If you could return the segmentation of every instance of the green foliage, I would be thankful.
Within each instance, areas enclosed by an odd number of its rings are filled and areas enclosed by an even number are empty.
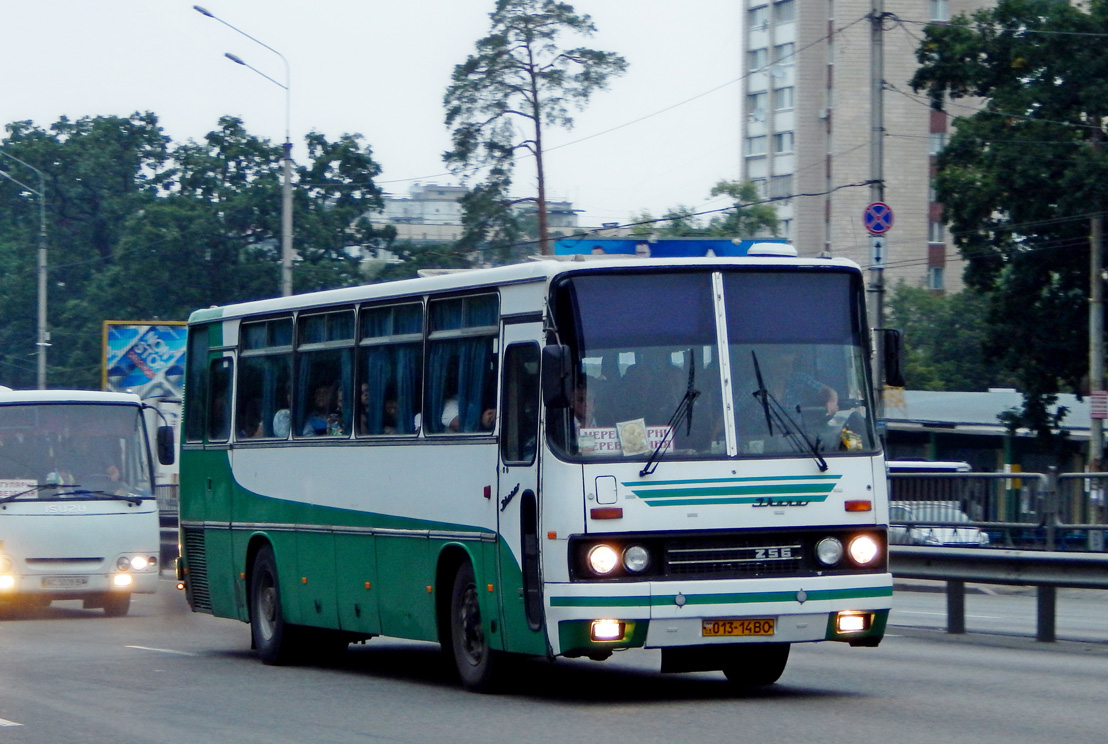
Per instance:
[[[732,198],[734,205],[711,217],[706,224],[700,215],[690,208],[682,205],[669,209],[661,218],[656,219],[646,210],[632,219],[631,234],[636,237],[705,237],[746,239],[767,234],[777,236],[778,221],[775,208],[770,204],[762,203],[755,185],[751,181],[721,180],[711,190],[710,197],[725,195]]]
[[[201,141],[172,145],[150,112],[129,117],[63,118],[46,130],[24,121],[8,125],[3,151],[39,168],[46,177],[48,257],[48,322],[51,339],[47,377],[50,387],[99,388],[101,381],[103,320],[184,320],[196,308],[278,295],[280,278],[283,149],[248,133],[237,118],[226,117]],[[296,168],[294,196],[294,247],[302,257],[293,274],[297,292],[365,282],[357,251],[388,247],[395,236],[393,229],[375,230],[363,216],[383,202],[374,181],[381,171],[358,135],[344,135],[334,143],[313,132],[307,136],[308,163]],[[16,387],[34,387],[37,298],[35,259],[38,242],[38,199],[5,179],[0,182],[0,311],[7,320],[0,328],[0,383]]]
[[[604,89],[611,78],[625,72],[627,61],[614,53],[579,47],[565,49],[560,42],[563,34],[589,37],[596,30],[589,15],[578,15],[570,4],[553,0],[497,0],[491,19],[489,35],[476,42],[476,52],[455,68],[444,98],[445,125],[452,130],[452,149],[444,153],[444,161],[456,173],[469,173],[477,169],[489,169],[484,187],[473,189],[476,195],[463,206],[466,234],[462,243],[470,247],[492,240],[494,252],[511,243],[510,234],[519,228],[511,214],[508,198],[514,162],[520,153],[533,156],[536,163],[538,234],[543,253],[549,252],[546,220],[543,136],[544,127],[572,128],[571,108],[582,109],[594,92]],[[521,121],[524,134],[520,135],[515,123]]]
[[[953,19],[951,24],[928,26],[916,55],[922,64],[911,84],[934,99],[979,97],[985,100],[980,112],[957,118],[955,134],[939,158],[936,188],[957,247],[968,261],[967,284],[989,298],[986,351],[1000,366],[1011,370],[1027,401],[1023,414],[1025,425],[1044,433],[1052,427],[1044,401],[1057,392],[1081,392],[1088,357],[1087,306],[1090,215],[1103,211],[1108,199],[1108,155],[1093,141],[1103,137],[1103,118],[1108,112],[1108,58],[1104,45],[1090,40],[1108,35],[1108,1],[1091,0],[1082,7],[1048,0],[1000,0],[995,7]]]
[[[906,377],[909,388],[917,390],[952,391],[985,391],[990,387],[1011,385],[1012,381],[1002,367],[991,363],[986,353],[986,320],[989,310],[987,296],[968,290],[955,294],[941,294],[901,283],[888,295],[886,325],[903,331],[906,356]]]

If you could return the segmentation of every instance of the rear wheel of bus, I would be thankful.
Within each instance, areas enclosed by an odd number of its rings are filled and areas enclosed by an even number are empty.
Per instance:
[[[450,606],[450,645],[454,663],[464,688],[477,692],[492,692],[499,680],[505,660],[503,654],[490,648],[481,614],[479,598],[472,565],[467,562],[460,566],[454,580]]]
[[[260,549],[255,559],[250,582],[249,605],[252,642],[263,663],[269,665],[281,665],[291,661],[295,651],[295,628],[286,622],[283,615],[276,563],[272,549],[268,545]]]
[[[729,682],[740,687],[757,687],[771,685],[778,681],[786,666],[791,644],[785,643],[778,644],[751,644],[730,650],[722,669]]]

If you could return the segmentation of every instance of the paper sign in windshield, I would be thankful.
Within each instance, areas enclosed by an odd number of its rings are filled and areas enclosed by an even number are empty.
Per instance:
[[[670,432],[670,426],[646,426],[642,419],[619,423],[616,427],[581,427],[578,432],[578,445],[580,453],[594,455],[606,454],[611,455],[638,456],[652,453],[667,436]],[[662,453],[672,449],[672,438],[668,438]]]

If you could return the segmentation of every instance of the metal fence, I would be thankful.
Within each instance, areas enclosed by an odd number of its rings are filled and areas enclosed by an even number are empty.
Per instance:
[[[896,544],[957,547],[993,547],[1031,550],[1104,552],[1108,520],[1105,509],[1105,492],[1108,487],[1108,473],[895,473],[889,475],[890,511],[890,542]]]

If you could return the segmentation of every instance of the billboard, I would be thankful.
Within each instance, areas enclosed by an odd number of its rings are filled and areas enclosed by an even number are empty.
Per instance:
[[[182,322],[105,321],[103,328],[103,389],[107,391],[136,393],[143,399],[163,398],[180,399],[182,394],[186,345],[186,324]]]

